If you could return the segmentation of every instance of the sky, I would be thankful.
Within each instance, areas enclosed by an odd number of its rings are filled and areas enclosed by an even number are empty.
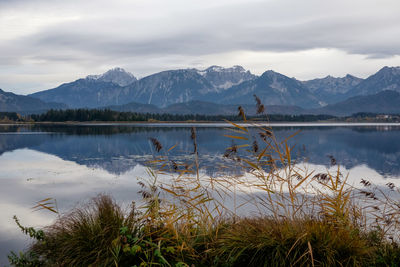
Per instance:
[[[262,0],[96,0],[0,0],[0,89],[20,94],[26,94],[55,87],[65,82],[69,82],[91,74],[100,74],[114,67],[121,67],[140,78],[166,69],[195,68],[202,69],[212,65],[228,67],[239,64],[257,75],[270,69],[300,80],[324,77],[328,75],[340,77],[350,74],[360,77],[367,77],[385,66],[400,66],[400,0]]]

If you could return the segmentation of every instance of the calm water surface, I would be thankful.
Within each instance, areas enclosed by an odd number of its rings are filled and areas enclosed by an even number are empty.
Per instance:
[[[54,215],[43,211],[33,212],[31,208],[35,202],[48,197],[57,199],[59,211],[65,211],[82,201],[94,196],[100,192],[112,194],[117,200],[126,203],[139,198],[137,182],[139,177],[146,177],[146,162],[152,159],[155,153],[149,138],[154,137],[160,141],[165,149],[177,145],[169,154],[178,161],[185,161],[193,150],[193,145],[190,136],[190,124],[148,125],[117,125],[100,124],[96,125],[48,125],[36,126],[0,125],[0,265],[6,264],[6,254],[11,250],[22,250],[27,240],[19,231],[13,222],[12,216],[17,215],[23,224],[29,226],[45,225],[55,219]],[[282,139],[300,131],[290,142],[295,145],[294,155],[299,159],[304,159],[315,168],[324,168],[329,166],[330,160],[328,156],[332,155],[354,179],[367,179],[381,184],[400,178],[400,126],[387,124],[379,125],[346,125],[285,124],[274,127],[275,134]],[[223,124],[196,125],[201,166],[207,174],[214,175],[220,170],[219,165],[224,163],[223,153],[233,142],[223,134],[231,134]]]

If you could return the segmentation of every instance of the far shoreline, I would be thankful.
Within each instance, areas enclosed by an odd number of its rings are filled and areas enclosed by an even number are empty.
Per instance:
[[[146,127],[150,126],[159,127],[189,127],[193,126],[210,127],[222,127],[233,126],[229,122],[219,121],[156,121],[158,122],[150,121],[94,121],[76,121],[54,122],[47,121],[49,122],[0,122],[0,126],[29,125],[56,125],[79,126],[115,126],[124,125],[141,126]],[[328,127],[332,126],[336,127],[371,126],[400,126],[400,122],[330,122],[326,121],[312,122],[295,122],[283,121],[279,122],[257,121],[243,122],[245,121],[236,122],[235,120],[234,124],[250,127],[256,126],[287,127],[311,127],[315,126],[320,127]]]

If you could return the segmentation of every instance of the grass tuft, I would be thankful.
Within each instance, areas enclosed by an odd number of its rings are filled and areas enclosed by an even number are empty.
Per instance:
[[[216,254],[222,263],[227,262],[226,266],[346,266],[360,266],[370,261],[372,257],[374,250],[368,239],[355,229],[338,228],[324,221],[320,221],[311,219],[298,220],[277,220],[266,217],[248,218],[242,219],[232,224],[222,232],[217,242]]]
[[[84,206],[80,208],[75,209],[71,212],[61,217],[52,225],[45,229],[45,238],[44,242],[38,242],[32,246],[32,250],[41,255],[54,265],[59,266],[109,266],[114,264],[115,240],[119,238],[120,234],[120,228],[126,227],[132,231],[136,228],[135,213],[134,207],[127,216],[111,197],[104,195],[99,195]]]

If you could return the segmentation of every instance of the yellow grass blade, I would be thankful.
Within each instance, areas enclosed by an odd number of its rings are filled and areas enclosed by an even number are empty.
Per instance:
[[[227,120],[225,120],[226,122],[231,124],[236,127],[246,132],[248,132],[248,130],[246,128],[232,122]]]
[[[261,161],[260,160],[264,155],[268,148],[269,147],[265,147],[260,153],[258,156],[257,161]]]
[[[293,189],[294,190],[295,190],[309,178],[313,173],[312,171],[311,173],[302,179]],[[297,171],[296,174],[300,175]]]
[[[161,189],[175,196],[179,196],[177,193],[171,190],[164,187],[161,187]]]
[[[228,128],[224,128],[224,130],[225,130],[241,134],[246,134],[246,132],[242,130],[238,129]]]
[[[176,143],[175,145],[170,148],[167,150],[168,152],[175,148],[177,145]]]
[[[228,137],[230,138],[244,140],[248,140],[248,138],[240,136],[225,135],[223,136]]]
[[[258,170],[259,168],[260,167],[255,164],[245,159],[242,160],[245,162],[252,167],[253,167],[253,168]]]
[[[285,141],[286,155],[286,156],[288,163],[289,167],[291,164],[291,155],[289,147],[287,143]]]

